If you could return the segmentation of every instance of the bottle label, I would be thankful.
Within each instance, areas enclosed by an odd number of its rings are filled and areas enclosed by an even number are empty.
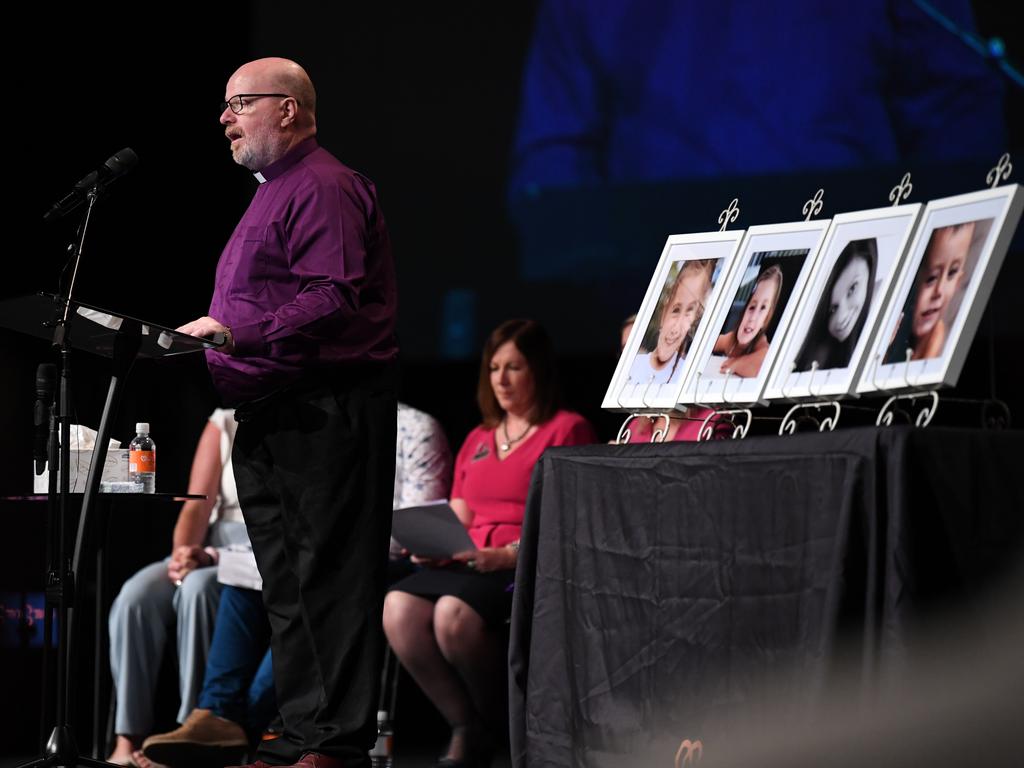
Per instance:
[[[131,450],[129,453],[129,473],[155,472],[155,451]]]

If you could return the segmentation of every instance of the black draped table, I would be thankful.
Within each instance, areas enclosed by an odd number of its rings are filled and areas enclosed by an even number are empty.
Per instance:
[[[898,427],[702,443],[561,448],[546,451],[534,474],[521,542],[511,630],[511,733],[513,762],[517,767],[621,765],[656,742],[679,745],[679,738],[699,734],[713,718],[745,704],[765,678],[778,675],[774,689],[813,708],[829,688],[840,660],[857,671],[863,687],[897,683],[912,659],[908,644],[920,620],[968,600],[1020,553],[1024,529],[1024,433],[902,428]]]

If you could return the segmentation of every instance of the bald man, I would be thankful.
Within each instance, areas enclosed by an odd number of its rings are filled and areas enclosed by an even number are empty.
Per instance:
[[[223,399],[235,407],[239,424],[232,454],[240,504],[263,581],[263,599],[271,621],[275,687],[284,730],[282,738],[262,743],[255,766],[288,765],[335,768],[366,765],[375,734],[376,672],[381,645],[380,618],[388,550],[396,439],[395,370],[397,346],[394,334],[396,291],[389,237],[373,184],[317,145],[314,89],[306,72],[293,61],[269,57],[242,65],[228,80],[221,119],[234,161],[252,171],[260,186],[220,257],[209,314],[178,329],[203,338],[224,334],[225,344],[207,355],[209,370]]]

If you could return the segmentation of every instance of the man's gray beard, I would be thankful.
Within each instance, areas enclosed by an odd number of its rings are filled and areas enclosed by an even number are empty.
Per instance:
[[[233,158],[235,162],[253,172],[257,172],[263,167],[268,164],[262,164],[256,156],[257,152],[250,147],[246,146],[236,153],[233,153]]]
[[[245,143],[238,153],[233,153],[233,158],[236,163],[255,173],[270,165],[284,155],[283,146],[266,136],[254,135],[245,139]]]

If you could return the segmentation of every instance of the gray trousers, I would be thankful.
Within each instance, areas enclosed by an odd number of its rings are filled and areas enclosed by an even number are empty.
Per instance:
[[[114,602],[109,617],[110,661],[116,699],[115,734],[144,736],[153,732],[153,703],[160,666],[166,644],[171,637],[176,641],[181,704],[177,718],[181,723],[195,706],[201,689],[220,593],[216,567],[197,569],[187,576],[180,587],[176,587],[167,577],[168,558],[143,568],[126,581]],[[211,528],[207,538],[207,545],[222,546],[248,543],[244,523],[217,521]]]

